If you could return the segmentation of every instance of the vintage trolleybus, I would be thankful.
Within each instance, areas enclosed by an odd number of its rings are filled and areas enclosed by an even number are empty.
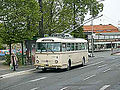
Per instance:
[[[36,41],[36,49],[35,60],[35,64],[33,64],[37,67],[35,68],[41,68],[43,70],[50,69],[54,68],[55,69],[61,68],[59,69],[65,69],[70,70],[71,67],[77,65],[85,65],[88,61],[88,55],[87,44],[87,40],[79,38],[65,38],[67,39],[63,38],[51,37],[47,37],[45,38],[41,38]]]

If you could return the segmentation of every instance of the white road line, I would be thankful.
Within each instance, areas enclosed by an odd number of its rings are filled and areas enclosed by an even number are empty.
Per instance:
[[[7,70],[5,69],[0,69],[0,71]]]
[[[37,88],[29,89],[32,90],[36,90],[40,87],[35,87]]]
[[[85,80],[87,80],[91,78],[96,76],[97,75],[94,75],[90,76],[84,79]]]
[[[80,69],[84,69],[84,68],[96,65],[101,63],[105,61],[99,61],[101,62],[91,64],[80,68]]]
[[[101,68],[107,65],[108,64],[103,64],[105,65],[98,66],[98,68]]]
[[[13,77],[14,76],[26,74],[31,73],[29,72],[36,69],[30,69],[28,70],[17,72],[10,73],[2,75],[0,77],[2,77],[2,79],[5,78]]]
[[[40,80],[47,78],[48,77],[43,77],[36,79],[25,82],[12,86],[9,88],[17,87],[21,85],[22,85],[33,82]]]
[[[100,90],[104,90],[108,88],[109,87],[111,86],[109,85],[105,85],[101,88],[100,89]]]
[[[88,65],[89,66],[93,66],[101,63],[105,61],[101,61],[99,62]]]
[[[48,78],[47,77],[43,77],[41,78],[40,78],[28,81],[29,82],[33,82],[38,81],[44,79]]]
[[[110,68],[108,69],[103,71],[104,73],[110,71],[112,69]]]
[[[64,90],[68,88],[69,87],[65,87],[59,90]]]

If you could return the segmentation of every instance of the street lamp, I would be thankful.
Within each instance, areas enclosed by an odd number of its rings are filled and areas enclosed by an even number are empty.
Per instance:
[[[94,40],[93,36],[94,32],[93,34],[94,30],[93,23],[94,18],[93,13],[93,5],[94,3],[91,4],[92,17],[91,23],[92,29],[91,41],[92,53],[92,57],[94,57]],[[99,0],[101,1],[96,1],[98,2],[105,1],[103,0]]]

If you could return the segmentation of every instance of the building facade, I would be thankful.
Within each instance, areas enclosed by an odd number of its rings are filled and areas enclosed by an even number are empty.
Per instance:
[[[118,28],[110,24],[111,25],[92,25],[94,26],[89,25],[83,26],[84,32],[87,36],[87,37],[89,44],[89,49],[90,51],[92,47],[91,43],[92,39],[92,35],[93,37],[94,43],[93,41],[94,45],[93,43],[94,51],[107,50],[111,50],[117,48],[119,48],[120,46],[120,32]]]

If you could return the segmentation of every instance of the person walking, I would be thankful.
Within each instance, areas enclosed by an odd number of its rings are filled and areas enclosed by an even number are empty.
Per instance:
[[[18,62],[17,64],[18,60],[17,57],[14,52],[12,52],[11,59],[11,64],[13,68],[13,71],[16,71],[16,67],[18,66]]]

